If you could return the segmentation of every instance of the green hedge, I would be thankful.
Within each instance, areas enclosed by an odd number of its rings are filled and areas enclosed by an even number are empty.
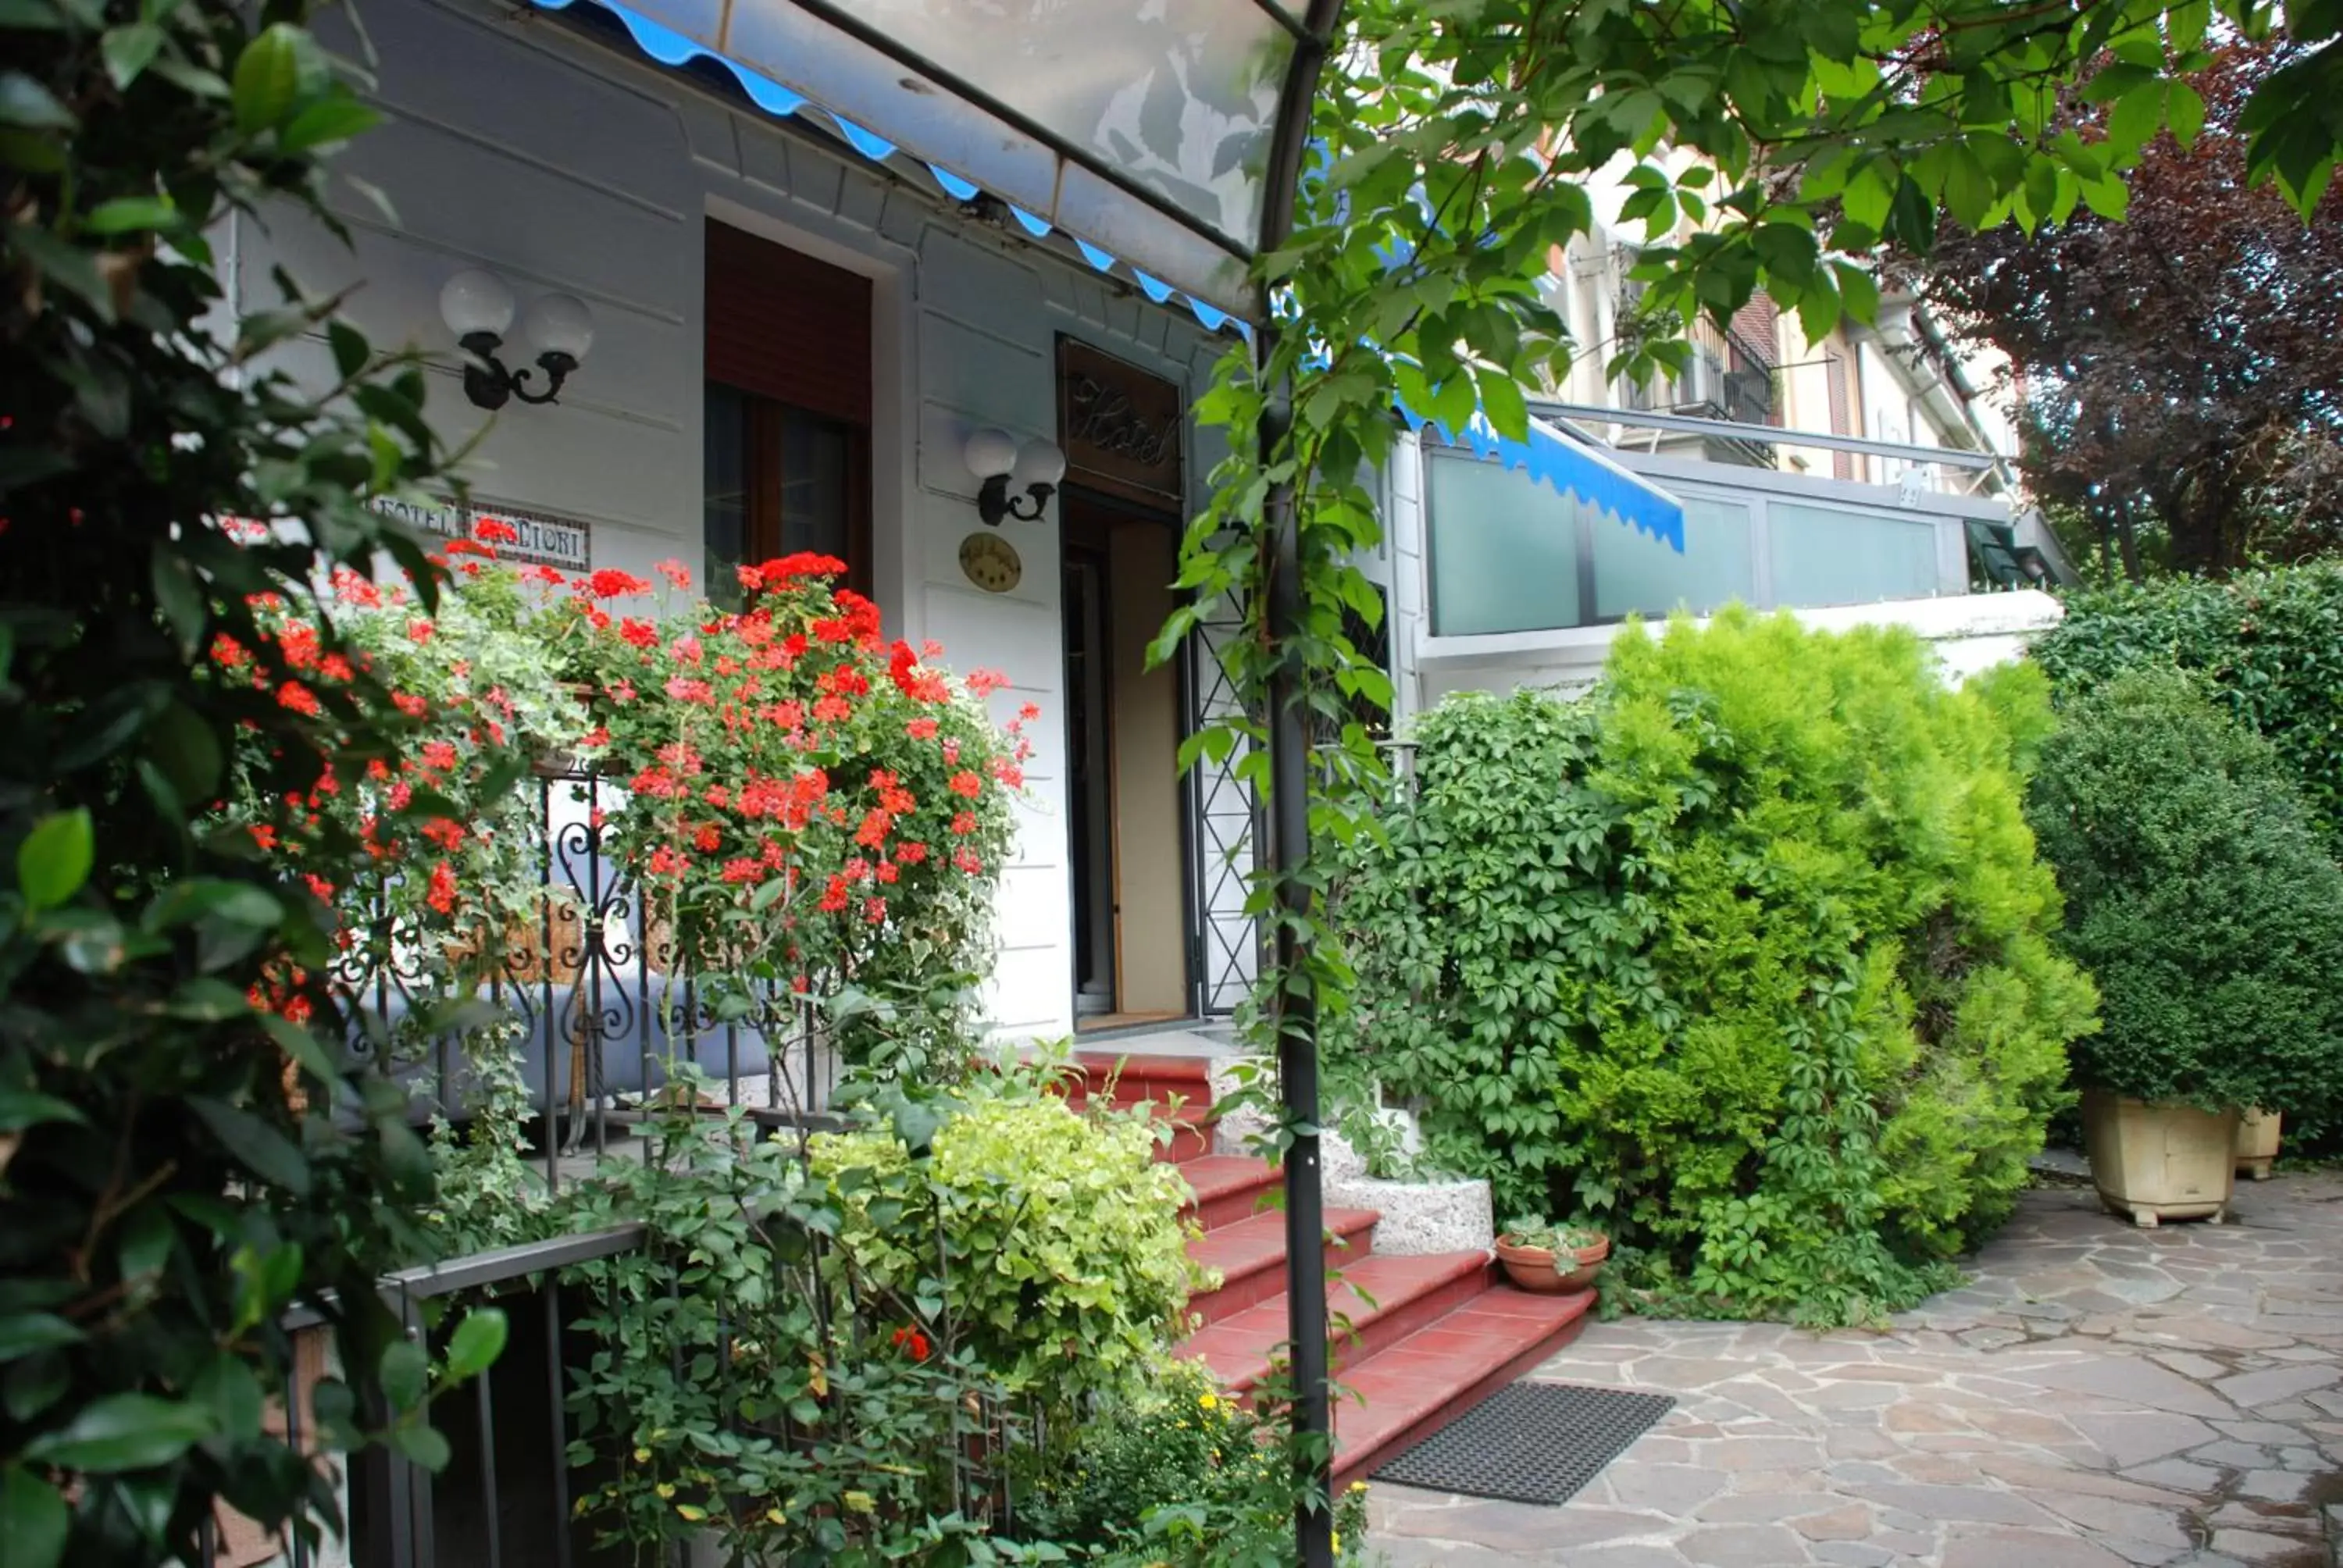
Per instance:
[[[1500,1211],[1580,1215],[1607,1225],[1625,1246],[1624,1271],[1677,1311],[1860,1320],[1917,1297],[1942,1275],[1930,1268],[2003,1218],[2064,1091],[2066,1044],[2093,1026],[2091,983],[2051,948],[2059,896],[2021,815],[2019,759],[2048,725],[2041,677],[2021,667],[1964,692],[1943,688],[1925,646],[1906,633],[1823,634],[1734,611],[1709,628],[1623,633],[1595,696],[1574,703],[1540,693],[1451,698],[1418,722],[1415,790],[1345,856],[1337,907],[1359,974],[1354,1005],[1328,1027],[1339,1071],[1419,1103],[1431,1161],[1493,1181]]]
[[[2330,832],[2343,829],[2343,768],[2338,768],[2338,745],[2343,745],[2343,564],[2317,564],[2245,574],[2217,584],[2185,578],[2072,596],[2064,622],[2041,638],[2032,650],[2061,697],[2091,689],[2124,671],[2147,665],[2174,665],[2203,673],[2235,715],[2270,741],[2298,779],[2314,812]]]
[[[2343,990],[2334,980],[2343,951],[2343,875],[2274,749],[2210,702],[2199,678],[2173,669],[2141,668],[2073,700],[2043,752],[2028,800],[2029,816],[2068,900],[2065,948],[2095,975],[2104,994],[2105,1032],[2076,1051],[2076,1081],[2155,1101],[2190,1101],[2209,1110],[2256,1108],[2286,1111],[2300,1133],[2328,1127],[2343,1091]]]

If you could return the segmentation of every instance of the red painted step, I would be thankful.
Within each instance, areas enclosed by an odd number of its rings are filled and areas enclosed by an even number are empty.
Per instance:
[[[1340,1379],[1344,1389],[1357,1398],[1337,1399],[1332,1413],[1336,1440],[1335,1480],[1337,1490],[1366,1476],[1383,1459],[1430,1435],[1498,1390],[1530,1372],[1574,1340],[1593,1311],[1593,1292],[1545,1296],[1497,1285],[1427,1327],[1350,1368]]]
[[[1331,1341],[1330,1357],[1337,1370],[1361,1362],[1450,1312],[1488,1288],[1490,1265],[1485,1253],[1462,1252],[1396,1258],[1373,1254],[1345,1263],[1340,1285],[1331,1285],[1328,1293],[1329,1323],[1348,1325]],[[1192,1335],[1181,1353],[1201,1358],[1232,1392],[1246,1393],[1267,1373],[1272,1352],[1290,1338],[1288,1298],[1282,1292]]]
[[[1334,1409],[1337,1483],[1365,1476],[1386,1454],[1422,1438],[1555,1352],[1578,1333],[1594,1304],[1593,1295],[1540,1296],[1499,1284],[1487,1255],[1479,1251],[1395,1258],[1373,1252],[1373,1211],[1332,1210],[1326,1214],[1329,1266],[1340,1278],[1330,1291],[1330,1320],[1348,1324],[1329,1349],[1346,1397]],[[1289,1338],[1281,1171],[1259,1159],[1209,1152],[1213,1113],[1209,1058],[1120,1055],[1100,1050],[1079,1053],[1068,1099],[1080,1105],[1097,1096],[1121,1106],[1151,1102],[1179,1129],[1158,1156],[1175,1161],[1192,1192],[1186,1211],[1204,1232],[1191,1242],[1192,1256],[1223,1273],[1223,1284],[1190,1303],[1202,1326],[1182,1345],[1182,1354],[1202,1360],[1234,1393],[1247,1393],[1268,1371],[1271,1353]]]
[[[1218,1289],[1192,1297],[1189,1310],[1207,1326],[1282,1293],[1285,1282],[1285,1214],[1272,1210],[1218,1229],[1190,1244],[1190,1255],[1199,1263],[1220,1271],[1223,1282]],[[1337,1209],[1326,1211],[1324,1255],[1330,1271],[1346,1267],[1370,1251],[1373,1228],[1380,1217],[1374,1211]]]
[[[1180,1170],[1194,1194],[1188,1208],[1206,1233],[1275,1209],[1282,1188],[1281,1171],[1265,1161],[1251,1156],[1203,1155],[1180,1162]]]

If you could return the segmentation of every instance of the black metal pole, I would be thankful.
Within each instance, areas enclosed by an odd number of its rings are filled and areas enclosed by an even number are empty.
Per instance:
[[[1334,1561],[1331,1504],[1332,1428],[1319,1117],[1320,1093],[1314,987],[1297,940],[1297,924],[1311,916],[1310,892],[1302,879],[1309,853],[1308,718],[1300,672],[1291,662],[1280,662],[1270,681],[1271,847],[1278,913],[1272,949],[1280,989],[1273,1004],[1283,1111],[1292,1134],[1283,1166],[1290,1339],[1292,1349],[1292,1431],[1297,1446],[1311,1455],[1312,1486],[1298,1502],[1296,1522],[1299,1560],[1304,1568],[1330,1568]],[[1279,487],[1268,502],[1272,537],[1267,608],[1272,643],[1282,649],[1300,629],[1302,610],[1297,511],[1291,487]],[[1285,424],[1282,417],[1264,424],[1263,447],[1273,446]]]
[[[1312,911],[1302,874],[1309,856],[1309,719],[1301,671],[1282,655],[1302,628],[1303,607],[1297,498],[1290,482],[1272,490],[1266,505],[1272,546],[1265,605],[1272,653],[1278,656],[1269,684],[1268,737],[1271,766],[1270,863],[1276,888],[1272,962],[1281,988],[1272,1000],[1283,1115],[1292,1133],[1283,1168],[1293,1441],[1308,1455],[1309,1486],[1296,1503],[1297,1560],[1302,1568],[1331,1568],[1334,1562],[1332,1505],[1332,1443],[1320,1143],[1317,1131],[1320,1098],[1314,984],[1301,967],[1297,931]],[[1277,249],[1292,233],[1317,85],[1342,10],[1342,0],[1308,0],[1304,31],[1289,62],[1263,183],[1261,252]],[[1285,386],[1269,388],[1272,407],[1259,433],[1263,467],[1275,463],[1289,424]],[[1264,308],[1254,362],[1267,374],[1276,357],[1273,313]]]

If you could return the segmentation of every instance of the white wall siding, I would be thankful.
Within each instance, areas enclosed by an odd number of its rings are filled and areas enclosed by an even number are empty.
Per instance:
[[[488,266],[511,283],[523,307],[543,292],[574,292],[595,314],[595,347],[554,407],[509,407],[495,419],[468,471],[482,495],[578,518],[591,525],[594,562],[645,574],[658,559],[701,559],[703,226],[711,216],[871,277],[874,285],[874,591],[896,635],[940,640],[954,668],[995,668],[1012,682],[993,702],[1003,718],[1029,700],[1041,708],[1016,849],[1000,895],[1001,960],[989,1012],[1003,1030],[1044,1035],[1071,1029],[1071,897],[1066,851],[1058,519],[1004,524],[1026,567],[1014,592],[990,597],[968,585],[957,562],[960,539],[980,526],[960,447],[980,425],[1055,438],[1056,336],[1065,332],[1200,393],[1226,342],[1120,284],[965,219],[940,196],[899,185],[857,159],[704,95],[678,76],[537,16],[437,0],[385,0],[366,12],[387,126],[355,145],[343,167],[388,195],[395,222],[346,186],[334,204],[358,236],[355,258],[314,226],[283,214],[237,234],[236,289],[245,309],[275,305],[268,269],[281,263],[315,292],[357,286],[347,314],[380,345],[413,344],[447,357],[431,381],[430,417],[453,440],[469,437],[485,419],[464,397],[437,300],[445,278],[468,266]],[[1190,441],[1188,492],[1200,504],[1217,443]],[[314,346],[288,361],[326,373]]]

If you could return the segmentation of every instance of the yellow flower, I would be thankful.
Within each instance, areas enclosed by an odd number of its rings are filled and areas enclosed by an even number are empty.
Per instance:
[[[1332,1533],[1332,1548],[1334,1553],[1339,1555],[1342,1550],[1342,1538],[1338,1531]]]
[[[661,1483],[655,1487],[656,1495],[662,1500],[668,1500],[672,1498],[675,1489],[671,1483]]]
[[[1198,1403],[1201,1408],[1208,1412],[1217,1408],[1219,1401],[1213,1393],[1208,1392],[1199,1395]]]
[[[850,1511],[866,1514],[875,1512],[875,1502],[868,1493],[860,1491],[848,1491],[842,1494],[841,1501]]]
[[[776,1506],[769,1509],[766,1514],[767,1521],[776,1525],[786,1524],[787,1517],[781,1507]]]
[[[633,1452],[633,1458],[637,1463],[648,1462],[651,1457],[649,1450],[646,1447],[638,1446]]]
[[[1353,1481],[1348,1489],[1353,1494],[1363,1493],[1369,1489],[1367,1483],[1363,1481]]]

